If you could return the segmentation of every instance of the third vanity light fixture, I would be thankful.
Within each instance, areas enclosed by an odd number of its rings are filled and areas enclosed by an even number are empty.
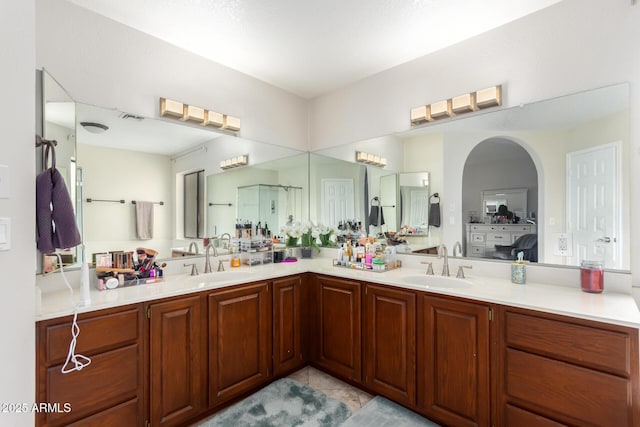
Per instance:
[[[248,163],[248,154],[244,154],[246,155],[242,155],[225,160],[221,161],[220,162],[220,168],[224,170],[233,168],[247,165]]]
[[[160,115],[176,118],[185,121],[190,121],[199,123],[204,126],[209,126],[237,133],[240,129],[240,119],[236,117],[226,115],[176,101],[164,98],[160,98]]]
[[[475,111],[482,109],[502,105],[502,86],[498,85],[473,92],[461,95],[445,100],[432,103],[431,104],[412,108],[410,114],[411,126],[440,119]]]
[[[386,158],[383,158],[379,156],[359,151],[356,151],[356,161],[362,163],[370,164],[375,166],[384,167],[386,166],[387,162]]]

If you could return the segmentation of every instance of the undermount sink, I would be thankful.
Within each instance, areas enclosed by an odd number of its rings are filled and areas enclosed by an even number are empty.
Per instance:
[[[404,283],[414,285],[423,286],[427,288],[468,288],[472,286],[472,283],[468,280],[444,276],[425,275],[415,275],[405,276],[401,278]]]

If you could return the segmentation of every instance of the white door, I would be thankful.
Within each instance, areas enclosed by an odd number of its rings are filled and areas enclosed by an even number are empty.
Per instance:
[[[619,143],[611,143],[567,154],[567,228],[573,239],[573,256],[568,260],[571,265],[579,265],[582,260],[603,260],[606,268],[621,268],[620,251],[620,222],[616,208],[619,204]]]
[[[335,179],[329,178],[321,180],[322,190],[321,194],[322,216],[321,220],[324,225],[330,226],[336,229],[340,221],[355,218],[354,209],[354,184],[352,179]]]

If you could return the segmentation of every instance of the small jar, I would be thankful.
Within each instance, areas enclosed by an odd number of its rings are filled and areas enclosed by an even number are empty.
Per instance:
[[[603,292],[604,286],[604,266],[602,261],[598,261],[582,260],[580,271],[581,281],[581,285],[582,291],[592,293],[599,293]]]

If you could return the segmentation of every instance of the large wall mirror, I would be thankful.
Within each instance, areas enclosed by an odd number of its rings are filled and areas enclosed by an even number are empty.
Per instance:
[[[61,101],[49,94],[49,84],[43,87],[45,138],[58,140],[57,168],[67,171],[70,191],[76,203],[76,212],[88,258],[97,253],[135,250],[136,246],[157,249],[159,259],[167,259],[175,255],[202,255],[204,238],[234,232],[234,224],[239,215],[238,187],[260,184],[294,186],[290,197],[284,189],[275,200],[274,212],[308,218],[307,154],[296,150],[254,141],[180,121],[143,117],[126,112],[75,102],[69,97]],[[138,236],[136,220],[136,203],[152,202],[153,210],[152,236],[142,239]],[[235,169],[221,170],[220,162],[240,155],[249,155],[249,165]],[[77,266],[78,257],[73,250],[73,257],[69,257],[69,267]],[[277,214],[271,226],[275,230],[283,219]],[[68,145],[69,155],[62,150]],[[39,272],[44,272],[40,259]],[[56,93],[63,90],[59,85]]]
[[[426,204],[424,209],[440,209],[439,226],[427,227],[428,238],[408,242],[412,253],[421,253],[423,248],[444,243],[451,248],[461,243],[464,256],[494,259],[495,244],[512,245],[525,234],[533,235],[525,239],[536,244],[536,261],[545,264],[576,266],[584,259],[604,260],[606,268],[624,270],[630,269],[629,214],[629,84],[619,84],[520,106],[478,113],[420,127],[407,132],[317,151],[311,156],[310,190],[322,188],[321,177],[313,170],[314,159],[321,159],[325,169],[347,170],[360,168],[358,188],[367,196],[355,192],[354,203],[360,216],[366,216],[371,198],[371,179],[365,192],[362,168],[355,160],[355,151],[365,151],[387,159],[387,166],[375,168],[376,175],[400,174],[421,171],[429,171],[429,199],[438,192],[438,205]],[[489,211],[497,201],[502,201],[508,214],[502,215]],[[321,211],[311,209],[311,214],[320,217]],[[400,217],[399,227],[406,222]],[[366,166],[368,172],[375,167]]]

